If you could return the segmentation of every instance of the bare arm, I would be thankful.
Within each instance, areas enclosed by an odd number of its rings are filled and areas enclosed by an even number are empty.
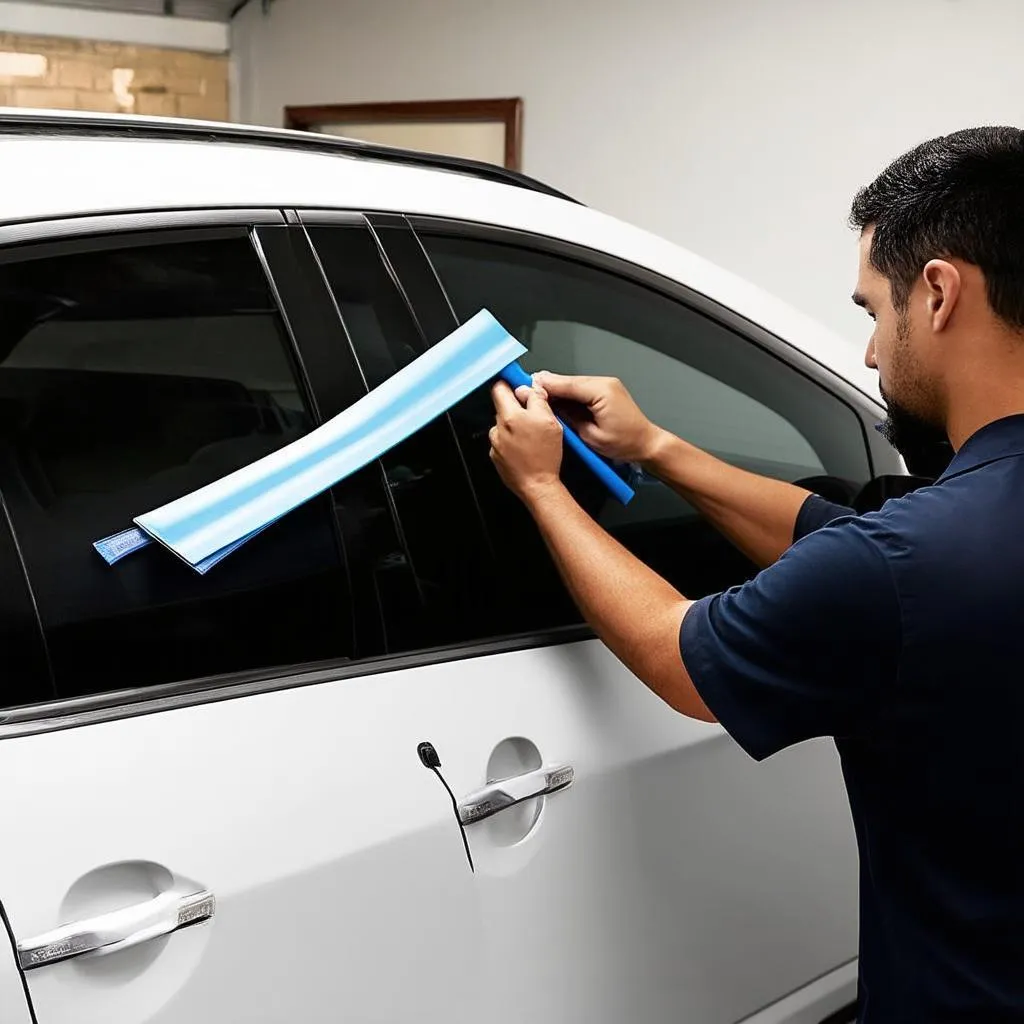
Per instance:
[[[793,542],[797,516],[810,492],[795,485],[745,471],[723,461],[665,431],[658,431],[649,453],[643,462],[645,469],[669,486],[698,509],[714,526],[760,568],[773,564]]]
[[[492,458],[506,483],[518,494],[532,514],[563,579],[586,620],[614,654],[669,705],[688,716],[707,721],[715,721],[696,690],[682,660],[679,645],[680,624],[692,603],[608,534],[585,513],[558,478],[563,434],[545,399],[523,388],[524,410],[505,384],[500,384],[493,389],[499,420],[491,432]]]
[[[584,441],[608,457],[641,463],[646,470],[666,483],[697,508],[706,518],[759,567],[768,567],[792,544],[797,516],[809,492],[790,484],[753,474],[727,464],[651,423],[618,379],[597,377],[568,377],[545,372],[535,375],[535,383],[551,400],[572,402],[564,410]]]

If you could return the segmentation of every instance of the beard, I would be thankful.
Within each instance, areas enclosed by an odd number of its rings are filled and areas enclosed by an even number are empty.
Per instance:
[[[939,476],[949,461],[952,451],[944,428],[913,412],[893,399],[884,389],[880,389],[887,411],[886,419],[876,428],[903,458],[912,473],[933,477]]]
[[[932,477],[940,476],[953,454],[944,426],[936,420],[914,411],[896,399],[879,384],[879,389],[887,411],[886,419],[876,428],[903,458],[911,473]],[[894,375],[905,384],[909,383],[908,375],[900,371],[911,365],[912,358],[909,345],[911,328],[909,318],[904,310],[898,317],[893,357]],[[914,403],[920,407],[935,404],[926,400],[927,390],[920,381],[911,390],[920,401]]]

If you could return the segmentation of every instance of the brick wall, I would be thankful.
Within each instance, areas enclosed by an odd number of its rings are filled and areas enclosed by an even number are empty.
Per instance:
[[[66,109],[171,116],[228,121],[228,56],[152,47],[47,37],[33,37],[0,33],[0,106]]]

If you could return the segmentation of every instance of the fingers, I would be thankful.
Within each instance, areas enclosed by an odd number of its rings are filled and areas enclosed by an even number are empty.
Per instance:
[[[569,376],[557,374],[547,371],[541,371],[534,375],[534,383],[544,389],[551,398],[567,400],[588,405],[598,398],[608,383],[604,378],[581,376]]]
[[[516,390],[516,396],[523,405],[528,413],[550,413],[550,406],[547,399],[547,394],[541,389],[534,387],[527,387],[523,386]]]
[[[505,420],[521,410],[521,406],[509,385],[503,381],[497,381],[491,389],[492,398],[499,420]]]
[[[532,412],[541,411],[550,411],[546,391],[542,388],[523,385],[516,389],[514,393],[507,383],[499,380],[492,388],[492,397],[496,410],[499,422],[507,422],[517,413],[525,409]]]

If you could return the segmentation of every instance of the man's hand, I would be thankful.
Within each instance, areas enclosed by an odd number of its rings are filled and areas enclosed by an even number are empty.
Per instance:
[[[503,480],[526,504],[568,588],[587,621],[617,657],[665,701],[684,714],[707,721],[715,720],[695,689],[679,653],[680,625],[691,604],[675,589],[604,531],[578,504],[559,479],[563,440],[562,428],[548,404],[546,388],[550,373],[513,393],[507,383],[499,382],[491,389],[498,420],[490,432],[491,456]],[[645,447],[645,419],[619,383],[589,378],[566,378],[554,378],[556,387],[567,380],[562,395],[591,395],[603,422],[610,421],[624,434],[625,447],[610,449],[638,456]]]
[[[551,399],[575,403],[560,411],[571,424],[585,443],[606,457],[622,461],[646,463],[652,460],[664,433],[645,416],[619,380],[607,377],[565,376],[544,371],[534,375],[534,386],[546,392]]]
[[[562,456],[563,432],[549,405],[543,388],[520,387],[514,395],[508,384],[499,380],[491,389],[497,416],[496,425],[490,430],[491,457],[501,478],[509,488],[528,504],[552,485],[558,485]]]

